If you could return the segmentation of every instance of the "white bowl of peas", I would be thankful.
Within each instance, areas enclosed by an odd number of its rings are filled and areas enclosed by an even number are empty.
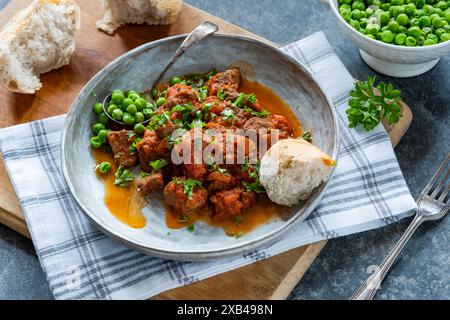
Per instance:
[[[362,59],[373,69],[383,74],[394,77],[412,77],[425,73],[434,67],[442,56],[450,53],[450,0],[329,0],[330,7],[337,19],[339,25],[353,43],[359,47]]]

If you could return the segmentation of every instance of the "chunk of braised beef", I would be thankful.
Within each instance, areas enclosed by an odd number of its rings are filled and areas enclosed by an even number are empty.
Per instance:
[[[172,181],[167,184],[163,191],[164,199],[165,204],[171,206],[176,212],[181,213],[187,213],[205,206],[207,201],[208,193],[207,191],[198,186],[193,187],[192,194],[190,197],[185,193],[183,182],[185,179],[185,177],[179,177],[176,182]]]
[[[130,148],[137,137],[133,131],[128,131],[123,129],[119,131],[110,131],[108,134],[108,140],[114,155],[114,161],[118,164],[127,167],[134,166],[138,161],[138,155],[130,149]]]
[[[226,99],[230,100],[234,100],[239,94],[238,89],[240,85],[240,81],[241,75],[239,69],[230,69],[223,72],[218,73],[212,77],[207,83],[210,95],[216,96],[219,91],[221,91],[226,95]]]
[[[181,83],[179,83],[172,86],[167,89],[166,98],[166,102],[163,106],[165,110],[171,109],[177,105],[182,105],[190,102],[193,103],[198,103],[198,98],[197,94],[192,87]]]
[[[191,163],[193,164],[183,164],[184,173],[187,177],[202,181],[204,180],[208,171],[207,169],[207,165],[205,163],[197,164]]]
[[[238,187],[233,189],[220,191],[216,193],[209,198],[213,206],[214,213],[213,220],[223,220],[232,218],[234,216],[242,214],[243,211],[251,207],[255,203],[256,199],[256,195],[252,192],[245,192],[242,188]]]
[[[218,171],[214,171],[210,173],[209,174],[206,179],[208,191],[218,191],[226,189],[230,189],[236,186],[237,182],[236,178],[233,177],[230,173],[226,172],[227,173],[222,173]]]
[[[163,172],[158,171],[153,173],[146,177],[142,178],[139,179],[137,183],[137,190],[140,194],[144,196],[149,194],[154,191],[160,191],[164,189],[164,177],[162,173]]]
[[[136,148],[138,152],[139,161],[142,169],[147,172],[150,172],[152,169],[149,162],[155,160],[160,159],[166,156],[167,149],[165,146],[166,143],[163,141],[161,141],[154,130],[146,130],[143,137],[141,141],[136,144]]]

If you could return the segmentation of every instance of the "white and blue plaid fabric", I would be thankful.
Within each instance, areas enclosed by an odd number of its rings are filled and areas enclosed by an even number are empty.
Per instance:
[[[307,38],[287,46],[282,49],[296,58],[314,74],[336,107],[341,131],[341,149],[335,174],[321,203],[306,221],[295,226],[275,243],[244,255],[206,262],[177,262],[146,256],[131,250],[104,235],[89,222],[71,195],[61,172],[60,159],[61,132],[65,119],[64,115],[0,130],[0,147],[9,174],[27,221],[37,253],[54,295],[58,299],[143,299],[175,287],[182,286],[221,273],[228,271],[309,243],[356,233],[383,226],[408,216],[416,206],[402,175],[387,133],[381,126],[371,132],[347,128],[346,109],[349,91],[353,85],[353,79],[334,52],[323,33],[317,33]]]

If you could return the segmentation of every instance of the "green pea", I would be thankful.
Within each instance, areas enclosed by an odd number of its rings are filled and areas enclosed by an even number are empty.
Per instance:
[[[156,104],[158,107],[166,103],[166,99],[164,98],[159,98],[156,102]]]
[[[143,108],[147,106],[147,100],[143,98],[142,98],[135,100],[135,104],[136,106],[138,111],[142,111]]]
[[[135,115],[135,119],[136,123],[140,123],[145,121],[145,117],[143,113],[141,112],[137,112]]]
[[[134,126],[134,131],[139,134],[143,134],[145,130],[145,126],[143,124],[139,123]]]
[[[397,33],[399,30],[400,25],[395,20],[388,22],[388,26],[389,30],[395,33]]]
[[[415,46],[416,44],[416,39],[414,37],[408,36],[405,41],[405,45],[408,46]]]
[[[427,0],[414,0],[415,3],[418,8],[423,8],[424,5],[425,7],[426,1]]]
[[[416,42],[418,46],[422,46],[424,41],[425,41],[425,37],[421,36],[420,36],[416,38]]]
[[[404,14],[400,14],[396,17],[396,21],[402,26],[404,26],[408,24],[408,21],[409,19],[407,15],[403,13]]]
[[[433,45],[434,44],[438,43],[439,39],[438,36],[437,36],[434,34],[428,34],[426,38],[428,39],[426,40],[431,40],[433,41]]]
[[[99,113],[103,112],[103,104],[98,102],[94,104],[93,107],[93,112],[96,114],[101,114]]]
[[[142,110],[143,116],[144,114],[145,119],[149,119],[153,114],[153,111],[151,109],[147,108],[146,108]]]
[[[122,121],[123,116],[124,112],[120,109],[115,109],[112,114],[112,118],[117,121]]]
[[[411,18],[409,21],[409,25],[410,27],[414,26],[418,26],[419,24],[419,19],[417,18]]]
[[[383,3],[385,4],[381,4],[381,6],[380,6],[383,11],[388,11],[390,6],[390,4],[388,3]]]
[[[373,7],[374,6],[380,7],[381,5],[381,0],[373,0],[372,3]]]
[[[135,90],[131,90],[127,91],[127,97],[129,97],[131,95],[139,95],[139,93]]]
[[[423,46],[428,46],[433,45],[436,43],[431,39],[425,39],[424,43],[423,41]]]
[[[426,36],[434,31],[433,30],[431,27],[425,27],[423,28],[422,29],[422,33]]]
[[[446,11],[444,15],[448,23],[449,22],[450,24],[450,10],[449,9],[447,10]]]
[[[166,97],[167,91],[166,89],[162,91],[160,95],[160,97]]]
[[[382,32],[378,32],[375,36],[376,39],[381,41]]]
[[[445,25],[443,28],[446,33],[450,33],[450,25]]]
[[[128,98],[134,101],[134,102],[138,99],[140,99],[140,96],[137,94],[133,93],[129,95],[128,94]]]
[[[100,131],[105,129],[105,125],[102,123],[95,123],[92,127],[94,134],[97,135]]]
[[[353,20],[351,20],[350,23],[350,25],[354,28],[358,30],[359,28],[360,30],[360,25],[359,21]]]
[[[114,110],[119,108],[117,105],[113,104],[112,104],[108,106],[107,110],[108,114],[112,115],[112,113]]]
[[[113,93],[112,94],[111,99],[115,104],[120,105],[124,101],[125,97],[124,93],[121,91],[117,91]]]
[[[435,8],[434,11],[434,13],[441,17],[445,14],[444,13],[441,9],[437,8]]]
[[[403,0],[392,0],[390,1],[391,5],[403,5]]]
[[[439,39],[444,32],[445,34],[445,30],[442,28],[438,28],[437,30],[436,28],[434,33]]]
[[[150,109],[154,111],[155,109],[156,111],[156,107],[154,103],[148,102],[147,101],[145,108],[143,109]]]
[[[414,3],[409,3],[409,4],[405,6],[404,12],[410,17],[413,16],[415,11],[416,7]]]
[[[98,133],[98,137],[102,143],[105,143],[107,140],[108,131],[106,130],[102,130]]]
[[[170,79],[170,83],[169,81],[170,86],[172,86],[178,83],[182,82],[182,79],[178,77],[174,77]]]
[[[90,144],[92,148],[97,149],[101,147],[102,146],[102,142],[100,140],[97,136],[90,138]]]
[[[424,6],[423,9],[422,9],[425,14],[430,15],[434,13],[434,9],[433,6],[432,6],[428,4]]]
[[[100,173],[104,175],[105,175],[109,173],[111,169],[111,163],[107,162],[103,162],[96,166],[96,170]]]
[[[416,18],[419,18],[425,14],[423,10],[421,9],[415,9],[414,12],[413,16]]]
[[[402,33],[406,33],[407,32],[407,28],[404,26],[400,26],[399,29],[399,31],[397,32]]]
[[[448,41],[450,40],[450,33],[444,33],[440,36],[440,40],[443,42]]]
[[[393,18],[397,17],[400,13],[401,7],[399,6],[391,6],[389,9],[389,14],[391,18]]]
[[[408,35],[416,38],[422,35],[422,30],[417,26],[412,26],[414,27],[410,27],[407,32]]]
[[[375,40],[376,39],[374,35],[370,34],[366,34],[366,36],[370,38]]]
[[[400,45],[404,45],[405,43],[405,41],[407,37],[407,35],[403,33],[400,33],[396,35],[394,40],[395,44]]]
[[[133,104],[133,100],[129,98],[127,98],[123,100],[122,105],[125,109],[127,107],[132,104]]]
[[[380,12],[378,18],[379,16],[379,19],[381,26],[384,26],[388,24],[389,23],[389,19],[390,19],[389,13],[385,12]]]
[[[135,121],[135,117],[131,114],[126,112],[126,113],[123,114],[123,118],[122,121],[126,124],[133,124]]]
[[[443,21],[440,17],[436,17],[432,19],[432,23],[433,27],[437,29],[438,28],[440,28],[444,26],[444,22]]]
[[[356,9],[361,10],[365,10],[365,6],[364,1],[362,1],[356,0],[358,1],[354,1],[352,5],[352,9],[354,10]]]
[[[132,115],[136,114],[137,110],[137,109],[136,105],[132,104],[133,105],[129,105],[126,109],[126,113],[127,111],[130,114],[134,114]]]
[[[357,9],[355,11],[354,9],[351,13],[351,18],[357,20],[361,19],[362,18],[361,11]]]
[[[99,114],[98,119],[100,123],[106,124],[108,123],[110,119],[109,118],[106,114],[106,113],[103,112]]]
[[[446,10],[448,6],[447,3],[448,2],[443,1],[439,1],[435,6],[440,9],[442,10]]]
[[[394,34],[390,30],[387,30],[383,31],[381,36],[381,40],[386,43],[389,43],[393,42],[394,38]]]
[[[427,16],[422,16],[421,18],[420,16],[419,22],[419,26],[422,27],[422,28],[431,26],[431,19]]]

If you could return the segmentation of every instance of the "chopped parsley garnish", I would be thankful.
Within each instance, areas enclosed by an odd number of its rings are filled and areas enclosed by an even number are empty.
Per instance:
[[[184,193],[188,198],[189,199],[191,199],[193,194],[194,188],[197,186],[203,189],[203,185],[202,181],[190,178],[186,179],[179,179],[176,177],[174,177],[173,180],[177,185],[183,185],[183,189]]]
[[[195,226],[196,225],[192,224],[188,226],[187,229],[188,231],[192,233],[193,231],[194,233],[195,227]]]
[[[124,187],[128,187],[130,183],[134,181],[134,177],[133,173],[129,170],[121,166],[120,165],[116,173],[115,174],[115,180],[114,184],[117,186]]]
[[[245,162],[242,166],[242,170],[247,173],[250,178],[254,181],[251,183],[244,181],[242,183],[244,189],[248,192],[252,191],[258,193],[262,193],[266,192],[264,188],[261,184],[259,178],[259,168],[260,164],[259,163],[253,164],[251,168],[247,158],[246,157]]]
[[[131,156],[132,155],[136,153],[137,149],[136,147],[138,142],[142,141],[142,138],[139,137],[135,139],[132,143],[129,148],[129,152]]]
[[[163,159],[160,159],[152,161],[149,162],[149,165],[156,171],[160,170],[169,163],[166,159],[162,158]]]
[[[379,95],[374,89],[376,76],[369,76],[367,81],[361,82],[356,82],[353,90],[349,91],[351,97],[348,102],[349,107],[346,111],[348,118],[350,128],[354,128],[361,124],[366,131],[371,131],[377,126],[378,126],[382,118],[387,118],[388,124],[392,124],[398,122],[401,116],[401,109],[397,102],[401,100],[401,94],[400,90],[394,89],[392,84],[388,84],[381,82],[375,87],[379,91]]]
[[[234,124],[237,118],[236,117],[233,111],[233,110],[226,108],[221,113],[221,115],[225,121],[227,120],[231,120],[233,124]]]
[[[229,175],[231,174],[224,168],[220,168],[217,164],[213,163],[207,165],[207,169],[210,171],[216,171],[224,175],[230,176]]]
[[[224,101],[228,96],[228,93],[226,93],[222,90],[220,89],[217,93],[217,97],[220,101]]]
[[[160,114],[156,114],[152,117],[148,126],[148,127],[150,130],[154,130],[166,124],[170,121],[170,114],[166,111],[164,111],[164,112]]]
[[[308,142],[312,143],[312,137],[311,132],[307,131],[309,132],[304,132],[301,136],[300,138]]]
[[[256,103],[257,99],[255,94],[250,94],[240,93],[235,100],[234,99],[233,105],[240,108],[243,108],[247,102],[252,104],[255,103]]]
[[[150,176],[150,174],[143,171],[140,173],[140,177],[143,178],[145,178],[149,176]]]
[[[194,119],[190,125],[188,126],[192,129],[197,128],[201,128],[205,126],[206,125],[202,120],[198,119]]]
[[[256,111],[253,109],[249,107],[246,106],[242,109],[245,111],[251,114],[252,116],[264,118],[268,116],[270,113],[266,110],[264,110],[260,112]]]

